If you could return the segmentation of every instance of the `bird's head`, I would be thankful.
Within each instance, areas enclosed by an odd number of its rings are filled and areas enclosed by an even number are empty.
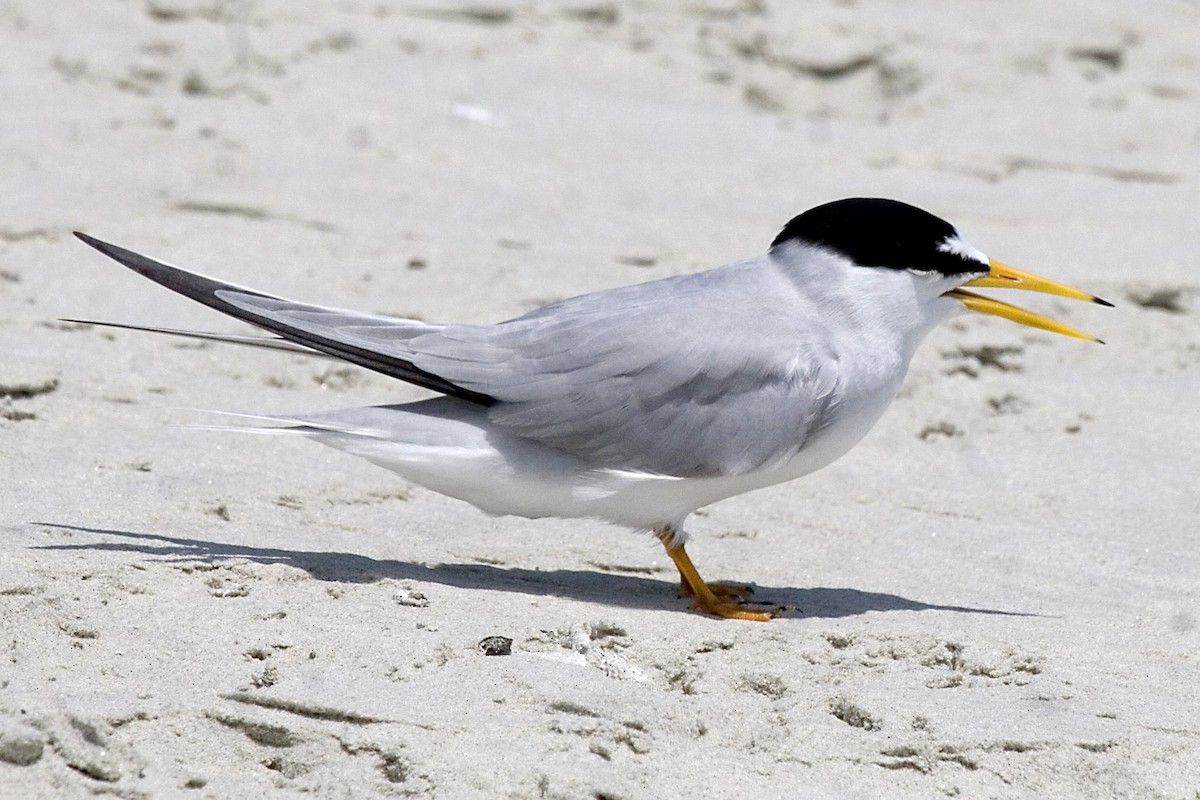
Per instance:
[[[878,198],[849,198],[817,206],[792,219],[772,243],[772,252],[790,243],[824,250],[847,259],[855,269],[898,270],[921,277],[921,283],[932,288],[932,297],[956,300],[970,310],[1001,317],[1025,325],[1095,342],[1102,340],[1042,315],[968,290],[963,287],[983,287],[1024,289],[1111,306],[1107,301],[1072,287],[1017,269],[988,257],[961,237],[953,225],[919,208],[894,200]]]

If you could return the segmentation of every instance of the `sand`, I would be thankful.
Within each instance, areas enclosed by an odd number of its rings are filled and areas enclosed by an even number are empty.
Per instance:
[[[1200,792],[1200,455],[1200,285],[1193,276],[1200,205],[1200,10],[1195,3],[712,2],[644,3],[234,2],[166,0],[100,3],[0,2],[0,323],[5,351],[0,363],[0,798],[554,797],[1195,798]],[[731,623],[688,612],[657,542],[598,522],[496,519],[315,444],[186,429],[215,421],[205,410],[287,413],[414,399],[418,390],[331,363],[56,321],[70,317],[241,332],[246,328],[139,279],[73,240],[74,228],[221,278],[297,299],[435,320],[498,321],[559,297],[704,268],[760,252],[791,215],[832,198],[865,194],[903,198],[948,218],[989,255],[1107,296],[1117,309],[1033,297],[1028,304],[1107,339],[1103,348],[977,316],[955,320],[929,336],[895,405],[858,449],[818,475],[706,508],[691,520],[692,555],[707,578],[751,581],[762,599],[796,607],[772,624]],[[484,655],[486,637],[511,639],[510,655]]]

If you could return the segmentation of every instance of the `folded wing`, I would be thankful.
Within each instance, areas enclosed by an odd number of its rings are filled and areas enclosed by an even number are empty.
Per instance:
[[[738,474],[781,463],[794,455],[811,435],[826,425],[842,392],[837,358],[812,342],[821,341],[806,320],[795,318],[796,305],[785,296],[790,289],[770,268],[729,268],[571,298],[507,322],[489,326],[448,326],[411,340],[414,364],[466,388],[497,398],[489,416],[497,425],[607,467],[686,477]]]
[[[813,343],[824,340],[806,319],[798,318],[790,287],[768,264],[754,262],[577,297],[495,325],[439,325],[298,303],[199,276],[79,234],[83,241],[152,280],[218,310],[275,333],[282,339],[460,399],[487,406],[491,421],[508,432],[552,446],[600,467],[682,477],[739,474],[785,462],[830,421],[843,389],[835,355]]]

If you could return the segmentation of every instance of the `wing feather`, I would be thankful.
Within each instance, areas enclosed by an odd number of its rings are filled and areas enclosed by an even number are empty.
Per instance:
[[[403,345],[404,340],[434,328],[423,323],[293,302],[202,276],[77,232],[76,237],[95,249],[154,282],[214,309],[272,332],[289,341],[387,375],[449,395],[489,406],[494,400],[485,394],[466,389],[413,365]],[[385,336],[372,336],[382,330]]]
[[[830,422],[843,392],[843,378],[827,332],[814,326],[815,315],[767,255],[703,273],[676,277],[572,298],[495,325],[438,325],[299,303],[200,276],[78,233],[79,239],[149,279],[215,309],[265,329],[288,342],[486,407],[492,422],[509,433],[549,445],[600,467],[683,477],[739,474],[783,463]]]
[[[761,259],[716,270],[574,298],[494,326],[449,326],[411,340],[415,365],[498,400],[489,410],[490,419],[507,430],[564,450],[604,467],[679,476],[737,474],[780,463],[794,455],[809,437],[827,424],[843,390],[836,356],[823,344],[828,338],[815,328],[789,283]]]

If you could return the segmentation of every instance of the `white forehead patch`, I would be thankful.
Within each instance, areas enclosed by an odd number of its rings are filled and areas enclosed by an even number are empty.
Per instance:
[[[954,254],[964,258],[978,262],[985,267],[990,267],[989,258],[982,252],[963,239],[956,233],[944,239],[938,247],[938,251]]]

